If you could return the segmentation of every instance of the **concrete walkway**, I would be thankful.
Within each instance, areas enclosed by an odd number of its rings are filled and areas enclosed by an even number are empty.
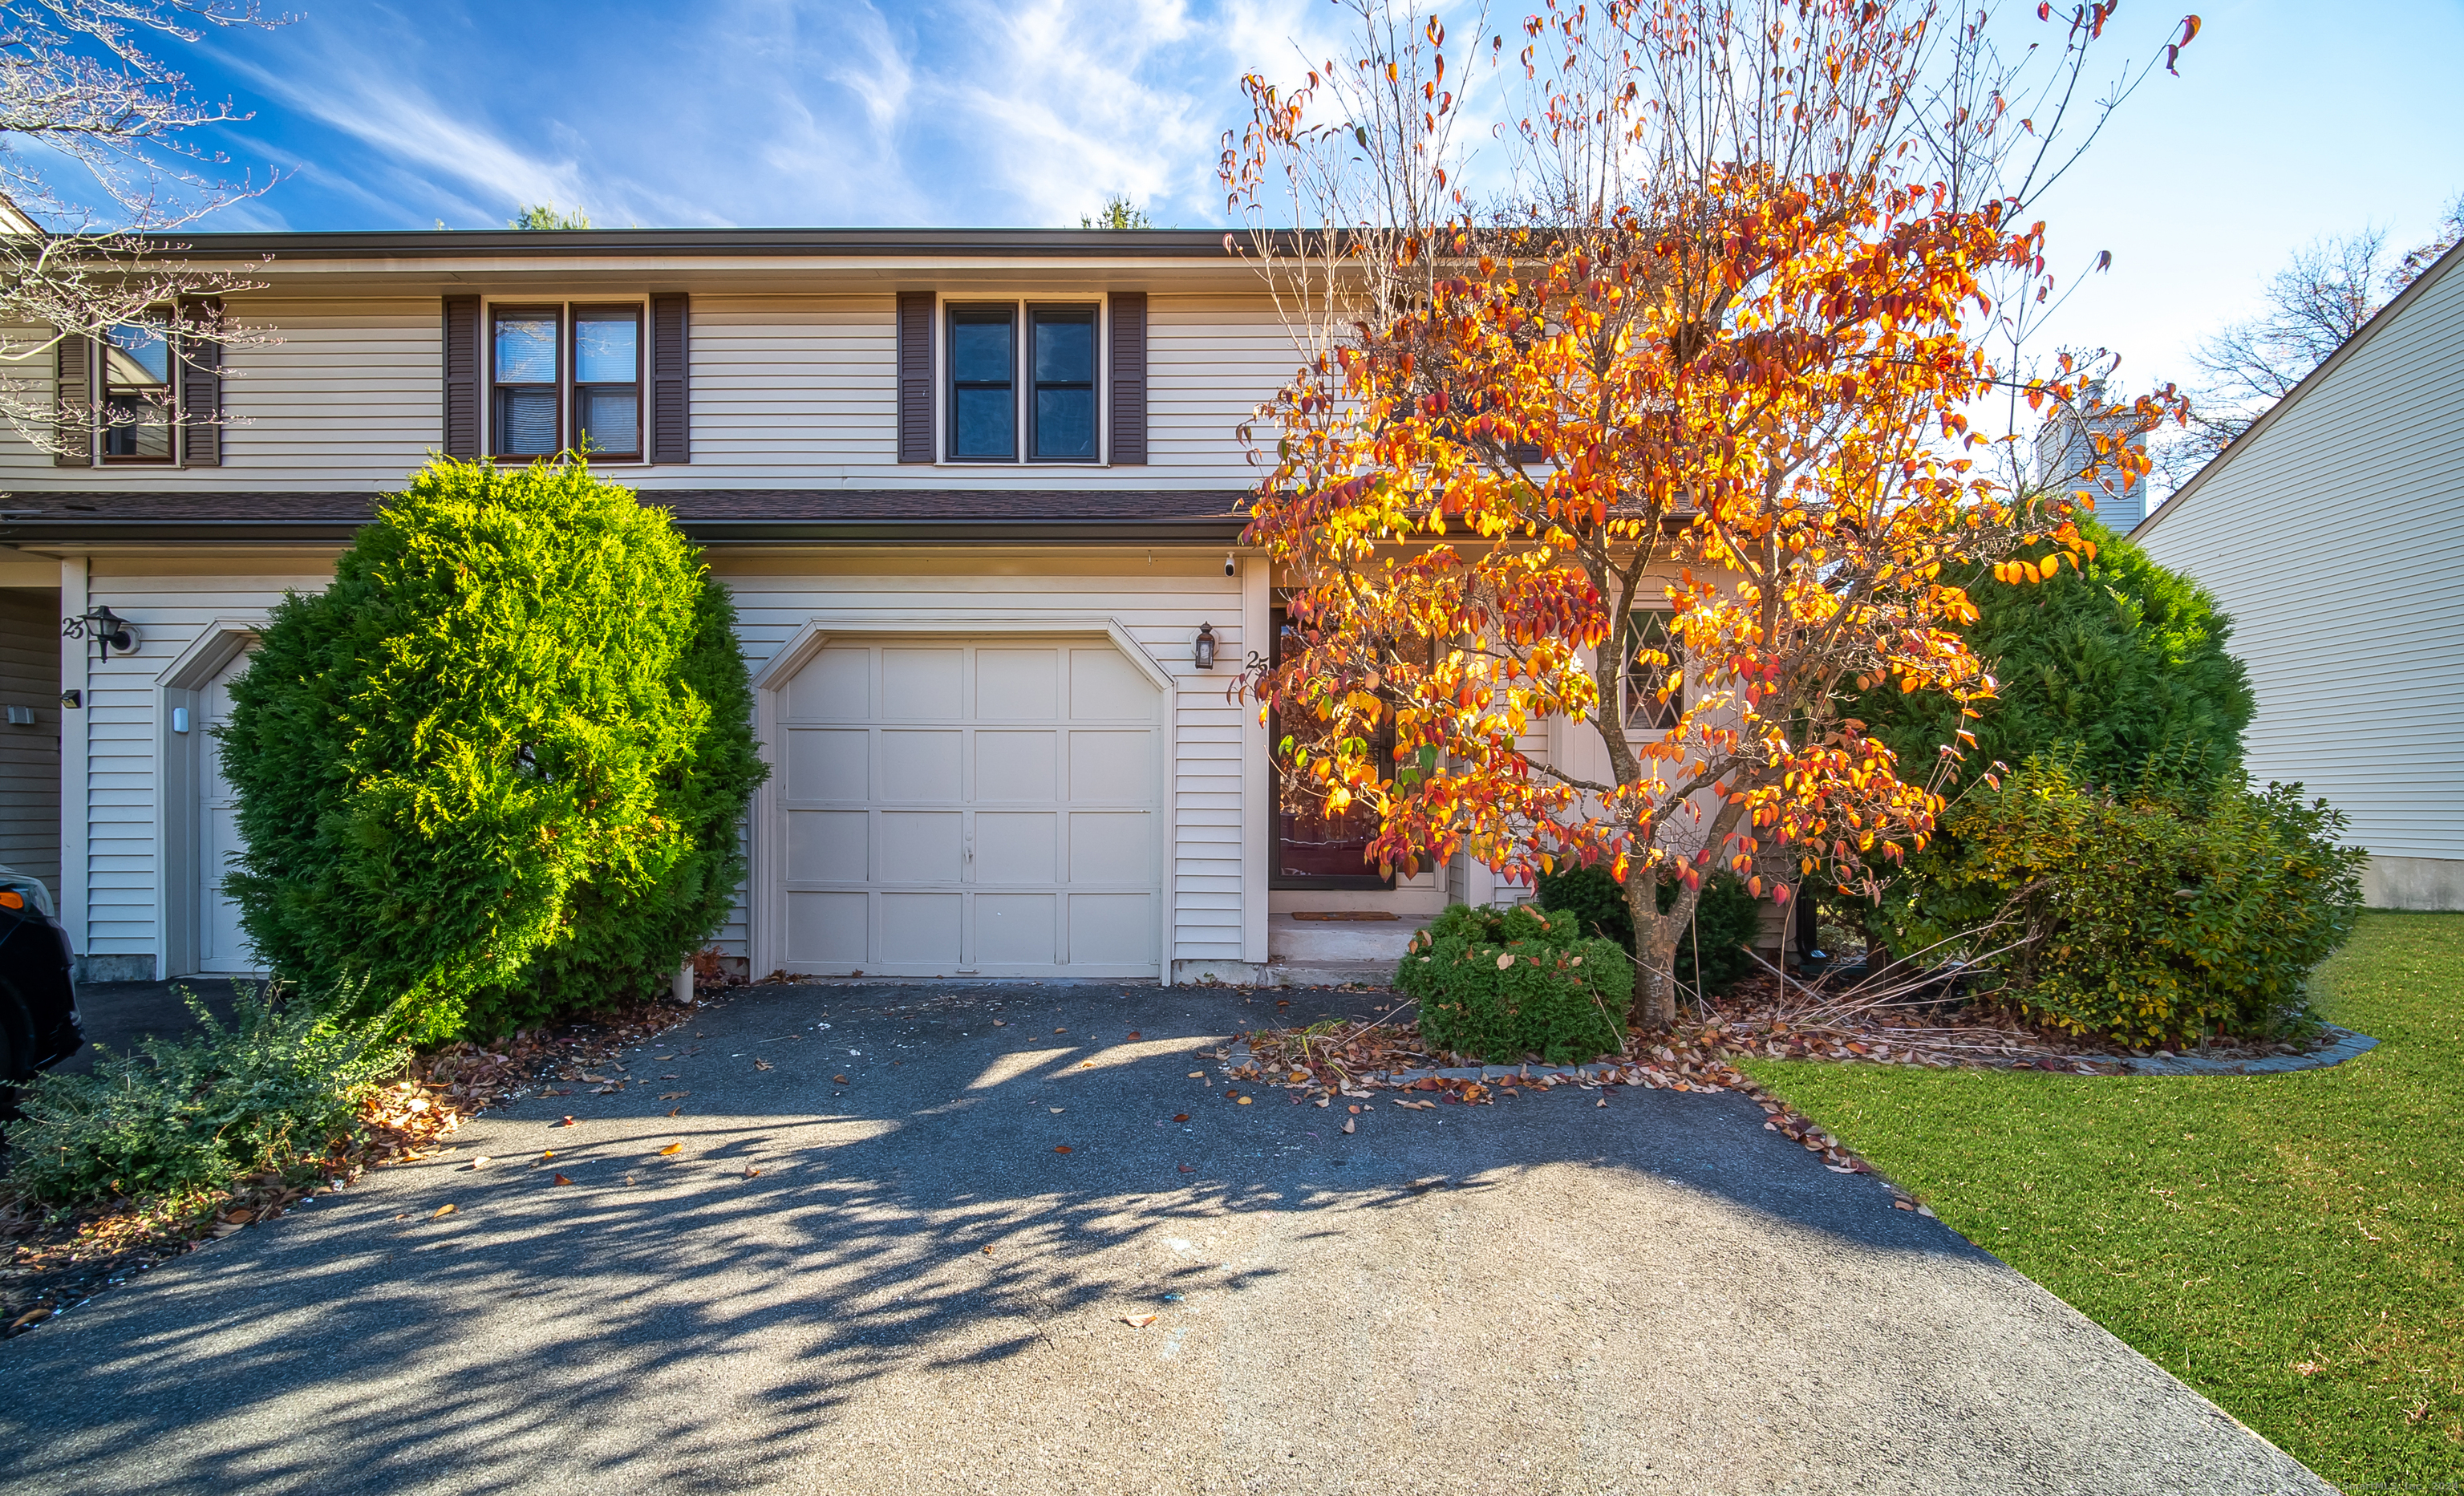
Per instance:
[[[1941,1224],[1894,1209],[1875,1180],[1828,1173],[1739,1096],[1574,1091],[1409,1112],[1380,1102],[1345,1136],[1343,1108],[1295,1107],[1279,1091],[1238,1106],[1205,1049],[1276,1013],[1273,994],[1074,987],[865,987],[756,988],[632,1060],[627,1091],[529,1099],[464,1130],[458,1152],[380,1174],[341,1196],[214,1244],[0,1347],[0,1479],[11,1491],[887,1491],[2321,1492],[2329,1487],[2141,1357]],[[1295,994],[1288,1017],[1374,995]]]

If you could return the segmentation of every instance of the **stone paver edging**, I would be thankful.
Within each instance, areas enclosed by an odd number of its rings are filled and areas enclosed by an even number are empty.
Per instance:
[[[2254,1060],[2228,1060],[2204,1058],[2194,1055],[2131,1057],[2126,1062],[2128,1073],[2167,1075],[2232,1075],[2282,1073],[2333,1067],[2376,1047],[2379,1040],[2331,1023],[2325,1030],[2335,1041],[2323,1048],[2302,1054],[2272,1056]]]

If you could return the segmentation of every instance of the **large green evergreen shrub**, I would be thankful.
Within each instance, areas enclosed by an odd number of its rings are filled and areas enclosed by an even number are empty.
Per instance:
[[[1455,905],[1419,934],[1398,967],[1396,987],[1418,1001],[1420,1034],[1435,1049],[1475,1055],[1490,1063],[1512,1064],[1534,1052],[1550,1063],[1584,1062],[1622,1052],[1634,981],[1634,964],[1613,941],[1587,935],[1575,915],[1519,906],[1504,910]]]
[[[2186,577],[2156,564],[2138,546],[2090,519],[2079,527],[2099,548],[2084,573],[2066,566],[2043,583],[2001,583],[1984,566],[1957,579],[1976,604],[1980,617],[1962,632],[1969,646],[1995,674],[1999,693],[1969,727],[1976,737],[1957,783],[1972,787],[1996,761],[2015,767],[2033,756],[2064,753],[2086,781],[2099,784],[2133,783],[2152,759],[2195,759],[2210,777],[2237,769],[2255,701],[2242,664],[2227,652],[2232,625],[2210,595]],[[1905,693],[1886,683],[1858,696],[1848,711],[1899,756],[1903,774],[1923,780],[1960,724],[1957,706],[1939,693]]]
[[[749,678],[733,635],[733,605],[665,515],[575,461],[501,472],[491,465],[437,462],[382,505],[320,594],[289,596],[275,611],[219,737],[247,849],[229,886],[257,950],[280,972],[318,991],[361,982],[368,1009],[402,1001],[420,1040],[495,1033],[559,1012],[653,993],[724,918],[742,869],[737,825],[762,772],[753,742]]]
[[[2348,935],[2360,913],[2363,850],[2338,845],[2345,820],[2321,801],[2304,805],[2297,785],[2250,791],[2235,779],[2202,783],[2150,772],[2131,789],[2115,793],[2088,783],[2064,759],[2034,759],[1992,793],[1971,798],[1951,815],[1949,850],[1903,892],[1892,912],[1894,944],[1911,950],[1944,940],[1997,970],[2011,983],[2006,1000],[2026,1014],[2072,1031],[2148,1045],[2180,1045],[2215,1030],[2244,1036],[2271,1035],[2300,1015],[2307,977]]]
[[[1723,870],[1708,875],[1697,902],[1693,927],[1680,939],[1673,964],[1675,979],[1682,987],[1714,997],[1728,991],[1751,967],[1750,950],[1760,931],[1760,904],[1736,875]],[[1605,867],[1570,865],[1536,880],[1535,901],[1541,909],[1573,913],[1581,929],[1617,942],[1631,956],[1635,950],[1635,931],[1625,891]],[[1673,883],[1661,882],[1657,894],[1657,907],[1663,915],[1673,907],[1678,890]]]

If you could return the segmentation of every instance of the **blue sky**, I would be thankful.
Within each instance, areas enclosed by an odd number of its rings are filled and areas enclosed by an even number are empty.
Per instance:
[[[1221,132],[1239,120],[1238,77],[1249,66],[1290,74],[1296,37],[1314,56],[1327,55],[1339,19],[1325,0],[1036,0],[869,3],[865,0],[615,0],[598,5],[532,0],[288,0],[300,20],[272,33],[219,33],[176,54],[200,92],[255,111],[255,120],[212,134],[237,165],[278,166],[286,180],[204,227],[321,229],[498,227],[524,202],[581,206],[602,226],[742,225],[1071,226],[1110,189],[1132,192],[1165,225],[1201,227],[1224,221],[1214,167]],[[2044,203],[2059,262],[2081,266],[2107,248],[2116,261],[2066,306],[2055,333],[2064,341],[2121,349],[2129,384],[2182,371],[2181,351],[2209,327],[2250,311],[2266,277],[2299,245],[2374,224],[2401,250],[2424,236],[2464,182],[2464,110],[2457,107],[2464,0],[2220,0],[2175,78],[2158,75],[2112,123],[2085,164]],[[2128,0],[2117,22],[2132,48],[2160,41],[2182,7]]]

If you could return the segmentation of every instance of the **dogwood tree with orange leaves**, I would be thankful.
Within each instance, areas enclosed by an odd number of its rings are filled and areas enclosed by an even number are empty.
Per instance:
[[[1995,65],[1991,21],[1889,0],[1689,0],[1555,8],[1450,52],[1439,18],[1358,0],[1371,44],[1289,89],[1247,78],[1255,117],[1223,157],[1234,206],[1259,221],[1278,189],[1321,209],[1316,226],[1249,239],[1308,360],[1249,428],[1265,468],[1246,539],[1272,555],[1291,621],[1276,661],[1254,660],[1248,688],[1291,731],[1278,746],[1281,773],[1331,811],[1375,814],[1374,860],[1408,870],[1464,850],[1515,880],[1574,863],[1605,865],[1622,881],[1639,938],[1638,1023],[1674,1021],[1671,960],[1707,871],[1732,868],[1756,893],[1784,903],[1805,879],[1862,887],[1930,836],[1958,745],[1934,763],[1904,765],[1836,705],[1849,686],[1945,693],[1972,713],[1994,685],[1955,631],[1975,610],[1949,576],[1982,559],[2005,578],[2037,580],[2091,555],[2068,495],[2028,492],[2012,432],[1980,429],[1970,413],[2013,385],[2031,409],[2076,395],[2072,365],[2023,378],[1987,354],[2001,301],[2051,293],[2044,225],[2023,221],[2024,194],[2061,121],[2019,113],[2021,73]],[[1525,109],[1490,132],[1514,160],[1505,197],[1476,211],[1452,138],[1470,58],[1517,92]],[[2044,17],[2075,83],[2111,7]],[[1535,753],[1531,736],[1550,719],[1596,740],[1580,752]]]

